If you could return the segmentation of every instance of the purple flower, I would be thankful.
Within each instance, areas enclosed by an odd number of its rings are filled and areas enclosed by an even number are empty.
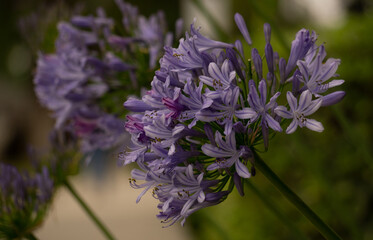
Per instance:
[[[267,44],[269,44],[271,39],[271,29],[270,24],[266,23],[264,25],[264,30],[265,40]]]
[[[248,96],[248,101],[250,105],[251,108],[257,113],[257,117],[261,116],[261,121],[262,125],[268,126],[274,130],[279,132],[283,131],[280,125],[268,112],[270,110],[274,108],[276,104],[276,101],[280,94],[280,92],[278,92],[273,96],[271,98],[269,102],[267,104],[267,86],[265,80],[261,80],[258,87],[260,95],[260,98],[259,96],[255,84],[253,80],[250,80],[249,84],[250,92]],[[256,117],[250,121],[256,121]]]
[[[298,77],[300,81],[304,83],[304,89],[308,89],[310,92],[316,96],[320,96],[319,94],[324,92],[333,87],[338,86],[344,83],[344,80],[333,80],[328,83],[324,83],[334,76],[337,70],[340,63],[340,59],[329,59],[323,64],[322,62],[326,55],[324,45],[320,45],[318,54],[314,57],[312,57],[316,54],[312,54],[317,50],[314,49],[309,53],[311,57],[302,61],[298,61],[297,64],[301,73]]]
[[[253,48],[251,54],[252,60],[255,68],[256,74],[257,72],[258,79],[262,79],[263,78],[262,67],[262,60],[257,49],[255,48]]]
[[[230,44],[218,41],[212,40],[204,36],[199,32],[199,27],[197,30],[194,25],[195,24],[195,20],[191,25],[190,31],[191,35],[195,40],[195,45],[201,53],[202,52],[211,49],[228,48],[232,48],[234,44]]]
[[[305,126],[315,130],[320,130],[320,124],[314,120],[304,118],[318,109],[323,104],[328,105],[336,102],[343,98],[344,92],[336,92],[323,96],[317,95],[317,100],[312,101],[312,93],[307,89],[301,75],[303,70],[298,69],[297,64],[304,63],[311,79],[314,73],[319,75],[325,71],[315,69],[315,45],[316,35],[305,30],[299,31],[293,43],[288,63],[273,50],[270,41],[270,28],[267,23],[264,27],[266,42],[265,53],[268,69],[263,69],[261,54],[253,47],[251,56],[254,68],[243,62],[245,58],[241,41],[236,41],[234,46],[209,39],[197,31],[192,23],[190,34],[186,33],[185,39],[181,39],[178,48],[165,47],[166,52],[161,61],[161,68],[155,73],[150,90],[139,100],[130,97],[123,105],[137,113],[128,116],[125,128],[131,134],[132,146],[120,156],[120,161],[125,165],[135,161],[143,171],[134,170],[131,185],[136,188],[144,188],[138,199],[151,188],[154,197],[159,200],[159,219],[168,226],[180,220],[183,225],[187,217],[196,211],[222,202],[235,187],[242,196],[244,179],[255,175],[255,157],[256,145],[264,143],[264,148],[268,149],[270,137],[275,133],[268,128],[281,132],[280,117],[293,119],[286,132],[293,132],[299,126]],[[290,110],[283,106],[278,106],[276,101],[285,87],[290,81],[295,94],[302,92],[298,105],[292,93],[287,94]],[[235,20],[246,40],[251,44],[246,25],[241,15],[235,14]],[[324,66],[331,66],[336,63],[329,61]],[[135,183],[140,179],[143,183]]]
[[[241,110],[237,110],[238,104],[239,92],[239,88],[235,87],[233,90],[229,89],[228,91],[223,92],[222,103],[214,102],[211,106],[212,109],[214,109],[213,111],[209,110],[200,111],[196,116],[197,119],[206,122],[217,121],[219,124],[224,125],[224,134],[228,135],[231,133],[233,125],[233,117],[235,116],[240,119],[254,119],[258,116],[255,111],[249,108],[245,108]]]
[[[246,24],[242,16],[238,13],[236,13],[234,17],[236,23],[246,42],[250,45],[252,44],[252,40],[251,39],[248,31],[247,28]]]
[[[210,107],[213,102],[213,100],[203,95],[202,96],[202,92],[203,84],[201,83],[197,86],[199,87],[194,86],[191,79],[188,79],[188,81],[184,88],[183,92],[189,96],[189,97],[184,96],[186,95],[181,95],[180,101],[184,106],[188,106],[189,109],[182,112],[179,118],[180,121],[184,121],[188,120],[193,119],[191,123],[188,126],[188,128],[192,128],[196,123],[198,120],[195,115],[200,114],[200,112],[204,109]]]
[[[321,123],[313,119],[305,118],[317,111],[320,107],[322,103],[322,99],[317,99],[312,101],[312,95],[310,91],[306,90],[301,95],[299,101],[299,105],[297,104],[297,100],[291,92],[287,92],[287,98],[290,108],[290,112],[283,106],[279,106],[274,109],[275,113],[284,118],[293,119],[293,120],[286,130],[286,133],[289,134],[293,133],[298,127],[306,127],[313,131],[322,132],[324,129]]]
[[[213,62],[209,64],[208,70],[210,77],[206,76],[200,76],[200,80],[205,84],[212,87],[220,93],[216,94],[219,95],[222,90],[226,90],[230,88],[231,84],[231,82],[235,79],[236,75],[236,71],[231,71],[229,65],[229,61],[227,58],[222,65],[220,70],[217,64]]]
[[[48,169],[44,166],[41,171],[32,175],[28,172],[21,172],[13,166],[1,163],[0,164],[0,223],[1,221],[0,232],[0,236],[7,236],[11,238],[23,238],[29,229],[33,229],[38,227],[44,216],[51,200],[54,189],[54,183],[51,177],[50,177]],[[22,224],[18,223],[22,220]]]
[[[234,163],[237,174],[241,177],[250,179],[251,175],[246,166],[240,161],[240,157],[245,154],[245,148],[240,148],[242,149],[237,150],[236,141],[234,132],[232,132],[228,135],[226,135],[226,141],[222,141],[222,135],[217,131],[215,134],[215,140],[218,146],[219,147],[209,144],[203,144],[202,149],[203,153],[209,156],[217,158],[216,162],[208,166],[206,170],[211,170],[223,168],[230,168]]]
[[[317,38],[315,31],[310,34],[308,30],[304,29],[302,29],[296,34],[296,38],[295,39],[292,43],[290,55],[288,61],[285,72],[285,76],[288,77],[291,73],[296,65],[298,60],[302,60],[306,55],[309,50],[314,44]]]

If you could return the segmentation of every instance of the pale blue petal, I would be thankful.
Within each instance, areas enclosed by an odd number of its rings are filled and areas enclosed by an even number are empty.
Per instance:
[[[296,130],[298,126],[297,121],[295,118],[291,123],[286,130],[287,135],[288,134],[292,134],[291,133],[295,132],[295,130]]]
[[[307,116],[313,114],[315,112],[321,107],[322,103],[322,99],[321,98],[316,100],[315,100],[311,102],[309,106],[302,112],[305,115],[303,116]]]
[[[287,100],[291,109],[292,112],[295,112],[297,108],[297,100],[294,96],[289,90],[287,93]]]
[[[310,105],[312,99],[312,95],[310,91],[308,90],[304,91],[303,91],[300,97],[299,102],[299,106],[297,110],[302,112],[307,107]]]
[[[307,119],[305,123],[305,125],[308,129],[318,132],[322,132],[324,129],[323,125],[319,122],[313,119]]]
[[[275,108],[274,111],[277,115],[284,118],[289,119],[293,118],[293,116],[291,112],[289,112],[285,106],[279,106]]]
[[[279,123],[275,120],[268,114],[266,114],[265,117],[265,119],[269,127],[276,131],[281,132],[282,130],[282,129]]]
[[[245,109],[235,111],[235,116],[240,119],[253,119],[257,117],[257,114],[253,109],[249,108],[243,108]]]
[[[251,176],[250,172],[249,171],[245,165],[238,159],[237,160],[235,163],[235,166],[237,174],[241,177],[246,178],[250,178]]]
[[[226,157],[231,157],[232,155],[232,153],[225,151],[217,147],[210,144],[204,144],[201,149],[202,149],[203,153],[208,156],[213,157],[221,158]]]

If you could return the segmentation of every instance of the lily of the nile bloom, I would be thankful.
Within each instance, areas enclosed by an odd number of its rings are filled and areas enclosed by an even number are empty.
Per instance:
[[[317,55],[315,53],[317,49],[310,49],[309,54],[304,61],[298,61],[297,64],[299,68],[301,75],[298,75],[298,79],[305,85],[301,90],[308,89],[313,95],[317,97],[326,98],[323,102],[322,106],[327,106],[339,102],[344,96],[344,92],[332,93],[325,96],[320,95],[325,92],[331,88],[338,86],[344,83],[344,80],[333,80],[327,83],[326,82],[332,77],[336,76],[336,72],[341,61],[338,59],[329,58],[324,64],[323,61],[326,55],[325,48],[322,44],[319,48]]]
[[[261,117],[261,125],[265,127],[269,127],[276,131],[281,132],[282,129],[278,121],[275,120],[268,112],[273,110],[277,103],[276,102],[277,98],[280,96],[280,92],[278,92],[270,98],[269,102],[267,104],[267,85],[265,80],[261,80],[258,87],[260,95],[260,98],[256,88],[254,80],[250,80],[249,85],[250,91],[248,97],[248,101],[251,108],[257,113],[257,117]],[[252,122],[256,120],[256,118],[251,120]]]
[[[279,106],[274,109],[275,113],[284,118],[289,119],[294,119],[290,124],[286,130],[286,133],[289,134],[293,133],[298,127],[306,127],[311,130],[321,132],[324,130],[323,125],[319,122],[313,119],[305,118],[317,111],[320,107],[322,103],[322,99],[312,100],[312,94],[308,89],[301,94],[299,101],[299,106],[296,99],[291,92],[287,92],[287,98],[290,108],[290,112],[283,106]]]
[[[220,70],[219,66],[214,62],[211,62],[208,67],[208,72],[210,76],[200,76],[199,79],[205,84],[214,88],[216,90],[215,91],[211,93],[210,98],[220,98],[223,91],[229,89],[231,86],[232,81],[236,78],[236,72],[231,70],[229,64],[230,62],[227,58],[223,63]]]
[[[179,118],[180,121],[186,121],[192,119],[192,123],[188,124],[188,128],[192,128],[196,123],[198,120],[196,117],[197,114],[200,114],[201,111],[209,107],[210,107],[213,102],[213,100],[203,95],[202,96],[202,91],[203,85],[201,82],[198,86],[198,87],[193,84],[191,79],[188,79],[188,81],[185,85],[184,89],[183,90],[186,95],[181,95],[181,100],[180,98],[181,103],[185,106],[188,106],[189,110],[187,110],[183,111]]]
[[[183,225],[185,223],[186,217],[196,210],[207,204],[212,205],[219,201],[222,196],[218,196],[218,200],[213,201],[210,188],[217,184],[217,181],[207,181],[203,180],[204,173],[200,173],[198,176],[193,173],[193,165],[189,165],[186,167],[181,167],[177,169],[175,174],[173,177],[173,188],[169,190],[167,194],[165,194],[164,186],[161,186],[154,191],[158,198],[162,202],[160,205],[162,211],[160,215],[167,213],[174,210],[174,205],[179,205],[182,209],[178,209],[178,213],[169,224],[172,224],[179,219],[183,218],[181,224]],[[164,219],[165,222],[167,222],[171,219]]]
[[[232,132],[228,135],[226,135],[226,141],[223,141],[221,134],[217,131],[215,134],[215,141],[218,147],[210,144],[204,144],[201,149],[208,156],[218,158],[215,163],[212,164],[207,167],[207,170],[213,170],[223,168],[228,168],[235,164],[235,169],[238,175],[244,178],[250,178],[251,174],[245,165],[240,161],[240,157],[245,153],[246,149],[242,146],[238,151],[237,148],[236,141],[234,132]]]
[[[42,172],[32,175],[28,172],[21,173],[13,166],[5,164],[0,164],[0,237],[7,239],[22,239],[30,236],[35,229],[39,226],[45,215],[51,199],[54,187],[53,180],[52,180],[46,167],[42,168]]]
[[[240,119],[254,119],[257,117],[257,113],[253,110],[249,108],[244,108],[238,111],[238,99],[240,95],[239,91],[240,91],[238,87],[233,88],[235,89],[230,89],[224,92],[222,97],[221,102],[216,101],[210,106],[214,111],[206,110],[200,112],[196,115],[197,119],[202,121],[207,122],[215,121],[224,126],[224,135],[230,135],[233,125],[233,118],[234,116]]]
[[[315,32],[310,33],[309,31],[305,29],[301,29],[296,35],[296,39],[292,42],[290,54],[286,67],[284,75],[285,75],[285,78],[289,77],[289,76],[294,69],[296,65],[298,60],[302,60],[306,55],[309,50],[314,44],[317,38],[317,36]]]
[[[245,58],[242,44],[238,39],[234,45],[221,43],[207,38],[196,30],[193,22],[190,33],[186,33],[186,39],[181,39],[177,48],[166,47],[166,53],[161,60],[161,69],[156,72],[149,90],[139,99],[131,97],[124,103],[124,107],[136,113],[127,116],[126,129],[131,135],[132,144],[127,151],[120,155],[120,162],[124,165],[136,162],[142,170],[133,170],[131,183],[132,187],[145,189],[138,199],[147,191],[153,187],[153,195],[159,202],[159,218],[168,226],[180,220],[182,225],[190,214],[200,209],[221,203],[235,188],[243,196],[243,182],[255,175],[255,152],[259,146],[264,143],[264,149],[268,149],[270,136],[282,131],[282,118],[294,119],[286,133],[293,132],[298,126],[320,131],[323,126],[316,121],[305,117],[316,111],[325,100],[330,105],[341,94],[337,92],[322,97],[318,96],[312,102],[312,93],[303,86],[298,78],[302,74],[297,65],[298,61],[305,61],[308,68],[313,68],[314,57],[310,59],[310,51],[314,48],[315,34],[303,29],[299,31],[293,43],[288,64],[270,45],[270,26],[265,24],[264,31],[267,45],[264,54],[253,48],[252,53],[253,66],[243,63]],[[289,92],[287,96],[290,107],[289,111],[283,106],[278,106],[277,101],[286,85],[291,85],[295,92],[303,91],[298,100]],[[235,19],[245,39],[251,44],[251,40],[242,16],[236,15]],[[264,69],[262,59],[266,58],[268,68]],[[307,70],[313,74],[321,75],[313,70]],[[324,66],[334,65],[331,60]],[[326,68],[320,72],[325,73]]]

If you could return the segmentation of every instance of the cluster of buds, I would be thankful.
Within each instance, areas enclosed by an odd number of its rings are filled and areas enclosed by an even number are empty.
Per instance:
[[[158,199],[160,212],[158,218],[169,226],[180,220],[183,225],[186,218],[196,210],[221,203],[235,187],[243,195],[243,181],[255,175],[255,162],[254,153],[261,144],[267,149],[269,145],[269,139],[277,132],[282,132],[285,126],[288,134],[293,133],[300,126],[319,132],[324,131],[321,123],[308,117],[322,107],[338,103],[346,94],[342,91],[326,93],[330,88],[343,84],[344,80],[330,80],[337,77],[336,71],[340,63],[339,59],[330,58],[325,61],[326,54],[324,46],[316,44],[317,34],[301,28],[292,44],[288,60],[279,56],[271,46],[271,29],[269,24],[264,24],[265,44],[265,53],[261,56],[257,49],[252,47],[252,42],[244,20],[237,12],[235,19],[237,25],[247,43],[251,49],[251,57],[247,62],[240,39],[232,44],[212,40],[202,35],[193,23],[189,32],[181,39],[178,48],[165,47],[165,55],[160,59],[161,69],[155,72],[150,90],[139,99],[129,97],[123,106],[134,113],[128,115],[125,128],[131,135],[132,145],[118,157],[123,166],[135,162],[141,168],[132,170],[131,187],[144,189],[137,201],[149,190],[153,188],[153,196]],[[279,104],[281,94],[287,96],[283,98],[284,105]]]
[[[13,239],[20,239],[27,238],[27,235],[40,225],[47,210],[53,193],[54,185],[53,181],[50,177],[49,173],[46,167],[43,168],[41,172],[32,176],[27,172],[21,173],[13,166],[5,164],[0,164],[0,238]]]

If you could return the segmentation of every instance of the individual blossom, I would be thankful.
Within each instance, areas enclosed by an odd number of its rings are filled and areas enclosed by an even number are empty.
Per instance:
[[[188,216],[200,209],[222,203],[236,187],[240,195],[244,194],[243,182],[255,175],[255,154],[264,144],[264,150],[268,149],[269,139],[282,130],[287,118],[294,119],[286,133],[294,132],[298,126],[321,132],[323,126],[314,120],[305,118],[320,109],[324,101],[328,104],[336,102],[343,91],[336,92],[326,96],[314,95],[307,88],[300,69],[300,61],[305,61],[309,73],[323,76],[330,67],[335,74],[336,61],[326,62],[323,71],[313,69],[314,61],[310,56],[315,48],[316,34],[303,29],[298,32],[292,46],[288,62],[275,51],[270,44],[270,27],[267,23],[264,28],[265,39],[267,45],[264,53],[260,53],[256,48],[252,48],[251,55],[252,60],[246,61],[244,49],[240,40],[235,41],[234,46],[206,38],[195,28],[195,21],[191,26],[191,30],[180,40],[178,48],[165,47],[165,55],[160,59],[161,69],[155,72],[150,89],[139,98],[131,97],[124,103],[124,107],[133,112],[127,115],[126,129],[131,135],[132,144],[120,156],[119,161],[123,166],[134,162],[141,168],[133,170],[130,184],[135,188],[143,189],[137,201],[147,192],[151,191],[154,197],[159,200],[158,208],[160,212],[157,216],[167,227],[180,220],[183,226]],[[248,44],[252,44],[246,25],[241,15],[235,14],[235,21]],[[282,92],[288,87],[293,88],[295,93],[287,92],[290,110],[278,104]],[[264,69],[262,60],[265,56],[268,68]]]
[[[274,109],[275,113],[284,118],[289,119],[293,119],[292,121],[286,130],[286,133],[289,134],[293,133],[298,127],[306,127],[311,130],[321,132],[324,130],[323,125],[319,122],[313,119],[305,118],[317,111],[320,107],[322,103],[322,99],[312,100],[312,95],[310,91],[306,89],[301,95],[299,101],[299,105],[297,100],[291,92],[287,92],[287,98],[290,108],[290,112],[283,106],[279,106]]]
[[[309,53],[303,61],[299,60],[297,63],[301,74],[297,76],[300,82],[304,83],[304,87],[300,90],[309,90],[314,96],[323,98],[326,97],[325,101],[322,106],[327,106],[338,102],[345,96],[340,93],[338,94],[333,93],[323,96],[321,95],[331,88],[338,86],[344,83],[344,80],[333,80],[327,83],[332,77],[336,76],[336,72],[341,61],[338,59],[329,58],[324,64],[323,62],[326,55],[325,49],[326,48],[322,45],[318,47],[318,52],[316,55],[317,46],[309,50]]]

